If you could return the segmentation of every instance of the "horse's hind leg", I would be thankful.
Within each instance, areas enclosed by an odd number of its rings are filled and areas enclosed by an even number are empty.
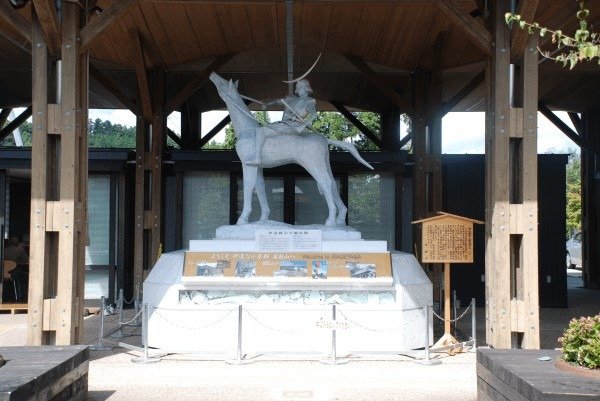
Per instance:
[[[327,204],[329,213],[325,225],[330,226],[336,225],[336,204],[334,198],[334,194],[335,182],[330,174],[327,173],[323,163],[316,163],[312,164],[307,163],[302,165],[315,180],[322,190]]]
[[[340,196],[338,188],[336,184],[335,180],[333,180],[332,188],[332,192],[334,201],[337,208],[337,212],[336,223],[338,225],[346,225],[347,208]]]
[[[243,209],[241,214],[237,221],[236,225],[242,225],[248,223],[248,219],[252,210],[252,198],[253,190],[257,181],[258,167],[254,166],[249,166],[243,163]]]
[[[263,173],[263,169],[259,168],[257,173],[256,186],[257,194],[259,202],[261,209],[261,214],[260,221],[268,220],[270,212],[270,208],[269,207],[265,189],[265,183]]]

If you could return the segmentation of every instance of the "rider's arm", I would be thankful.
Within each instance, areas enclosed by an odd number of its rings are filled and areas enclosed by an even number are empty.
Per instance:
[[[282,104],[281,99],[276,99],[269,102],[265,103],[262,104],[262,110],[264,111],[268,110],[269,106],[277,104]]]

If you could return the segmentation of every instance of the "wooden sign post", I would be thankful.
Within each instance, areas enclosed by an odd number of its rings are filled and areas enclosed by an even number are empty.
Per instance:
[[[440,211],[438,216],[414,221],[413,224],[422,224],[422,242],[421,263],[444,263],[444,335],[433,347],[444,346],[457,343],[456,339],[451,334],[451,311],[450,294],[451,290],[450,281],[450,263],[473,263],[473,224],[484,224],[484,222],[446,213]]]

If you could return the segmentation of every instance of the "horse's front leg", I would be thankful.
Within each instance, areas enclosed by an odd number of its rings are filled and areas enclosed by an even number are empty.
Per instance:
[[[257,173],[256,186],[257,194],[259,202],[261,209],[261,214],[260,221],[265,221],[269,219],[270,209],[268,204],[268,200],[266,195],[265,184],[263,173],[263,169],[259,168]]]
[[[258,166],[250,166],[244,163],[243,166],[243,209],[241,214],[237,221],[236,225],[242,225],[248,223],[248,219],[252,210],[252,195],[257,179]]]

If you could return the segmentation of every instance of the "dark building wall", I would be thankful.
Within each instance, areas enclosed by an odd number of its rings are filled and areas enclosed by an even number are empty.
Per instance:
[[[567,155],[538,155],[538,214],[539,224],[538,229],[539,247],[539,291],[541,307],[567,307],[566,274],[565,262],[566,216],[566,184],[565,180]],[[444,173],[444,211],[455,214],[484,221],[485,214],[485,172],[484,155],[443,155]],[[483,225],[476,226],[474,232],[474,264],[452,264],[452,285],[462,305],[467,305],[471,298],[476,298],[478,306],[483,306],[485,301],[485,284],[483,280],[485,269],[485,231]]]

